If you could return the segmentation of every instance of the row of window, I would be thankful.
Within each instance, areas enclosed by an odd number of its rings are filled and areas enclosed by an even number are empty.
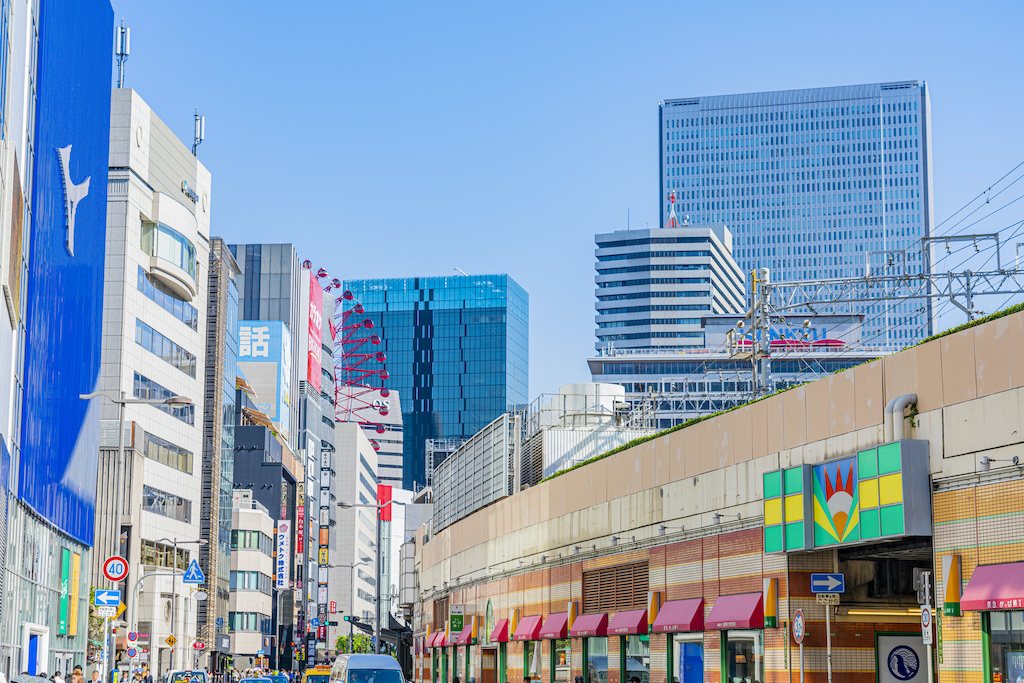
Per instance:
[[[147,432],[144,438],[143,455],[150,459],[178,470],[187,474],[192,474],[192,465],[193,453],[164,439],[155,436]]]
[[[601,302],[627,300],[655,298],[705,298],[710,296],[709,292],[705,290],[697,290],[695,291],[667,291],[641,292],[625,294],[603,295],[596,297]]]
[[[192,502],[191,501],[144,484],[142,510],[187,523],[191,523]]]
[[[611,341],[623,341],[654,338],[679,339],[702,339],[705,334],[702,332],[655,332],[636,334],[615,334],[609,335],[599,334],[598,337],[602,342]]]
[[[650,264],[615,268],[597,269],[598,275],[610,275],[628,273],[660,271],[705,271],[710,269],[707,264]]]
[[[819,107],[807,109],[749,113],[737,115],[724,115],[670,119],[666,121],[667,127],[673,128],[725,125],[751,123],[767,123],[773,121],[789,121],[814,120],[838,117],[880,114],[898,114],[902,116],[913,116],[915,122],[917,114],[910,114],[918,110],[917,101],[908,101],[880,104],[869,104],[838,107]],[[907,117],[900,122],[910,122]]]
[[[273,580],[271,576],[255,571],[230,571],[230,590],[247,590],[258,591],[267,595],[272,595],[273,589]]]
[[[712,256],[711,251],[699,250],[691,251],[662,251],[640,252],[606,255],[598,255],[597,260],[600,262],[635,259],[664,258],[708,257]],[[607,248],[609,246],[601,243],[600,248]]]
[[[148,566],[174,568],[185,571],[188,565],[187,551],[180,547],[176,549],[171,545],[143,539],[140,545],[141,564]]]
[[[177,394],[173,392],[135,371],[133,385],[133,394],[136,398],[152,400],[165,400]],[[195,405],[175,406],[163,404],[159,404],[154,407],[190,425],[194,425]]]
[[[610,362],[603,363],[601,374],[610,376],[627,375],[657,375],[662,376],[675,374],[686,375],[702,372],[720,371],[739,372],[748,372],[750,367],[749,362],[726,360],[708,360],[706,361],[676,361],[624,363]],[[862,363],[867,359],[861,357],[839,359],[813,359],[772,360],[772,374],[790,374],[814,372],[821,373],[832,373],[848,369]]]
[[[681,304],[679,305],[658,305],[636,306],[616,308],[600,309],[596,312],[599,316],[604,315],[619,315],[632,313],[662,311],[708,311],[710,307],[706,304]]]
[[[645,278],[643,279],[597,283],[599,288],[639,286],[658,284],[711,284],[711,278]]]
[[[141,265],[138,269],[138,289],[150,299],[194,331],[198,330],[198,311],[190,304],[181,300],[164,288],[162,284],[152,281],[146,274]]]
[[[231,549],[248,549],[257,550],[271,557],[274,551],[274,543],[271,537],[257,530],[231,530]]]
[[[666,318],[662,319],[640,319],[609,322],[598,322],[598,329],[638,326],[677,325],[697,325],[701,324],[701,318]]]
[[[170,340],[147,324],[137,319],[136,324],[136,343],[193,378],[196,377],[197,360],[194,355]]]
[[[229,612],[228,617],[228,627],[230,631],[250,631],[259,632],[265,635],[273,635],[273,622],[271,616],[258,613],[248,612]]]

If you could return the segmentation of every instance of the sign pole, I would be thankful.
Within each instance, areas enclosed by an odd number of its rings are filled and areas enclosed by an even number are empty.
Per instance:
[[[800,683],[804,683],[804,671],[805,673],[804,664],[804,648],[802,640],[799,644],[799,676]]]
[[[110,657],[109,652],[110,630],[110,620],[107,616],[104,620],[104,648],[103,652],[104,666],[104,680],[108,683],[110,682]]]
[[[827,682],[832,683],[832,660],[831,643],[830,620],[831,605],[825,605],[826,642],[827,658]]]

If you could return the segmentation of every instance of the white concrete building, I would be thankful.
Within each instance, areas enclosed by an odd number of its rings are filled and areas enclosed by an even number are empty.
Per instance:
[[[233,495],[231,553],[230,625],[231,652],[236,667],[241,668],[255,665],[257,655],[261,650],[265,652],[267,632],[272,626],[273,603],[273,549],[274,521],[264,506],[253,499],[251,491],[236,491]]]
[[[337,536],[337,549],[330,555],[329,585],[330,599],[337,602],[337,615],[355,615],[366,621],[372,618],[376,587],[374,577],[376,557],[376,524],[373,509],[368,508],[339,509],[333,534]],[[338,422],[335,427],[335,435],[337,471],[350,474],[336,478],[336,500],[366,504],[376,504],[377,455],[361,427],[355,422]],[[328,641],[332,647],[337,635],[348,635],[348,628],[341,629],[344,623],[339,617],[339,626],[330,628]]]
[[[188,666],[196,630],[196,589],[167,574],[171,567],[183,572],[199,549],[206,328],[206,311],[211,177],[209,172],[133,90],[114,90],[112,102],[102,365],[98,389],[111,395],[152,401],[180,395],[192,400],[192,407],[129,405],[125,409],[127,462],[124,478],[116,476],[118,408],[106,401],[101,408],[103,432],[97,507],[96,551],[99,558],[119,553],[129,560],[127,621],[132,629],[148,635],[137,663],[147,663],[157,672]],[[141,581],[139,595],[131,595],[132,588],[146,573],[161,573]],[[123,512],[113,521],[110,514],[119,499]],[[122,496],[117,496],[116,481],[127,480]],[[165,641],[172,634],[180,644],[172,649]],[[112,547],[119,536],[120,548]]]

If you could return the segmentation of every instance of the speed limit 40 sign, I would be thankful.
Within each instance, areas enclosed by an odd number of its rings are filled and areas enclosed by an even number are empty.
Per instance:
[[[109,580],[116,583],[124,580],[128,572],[128,564],[126,560],[119,556],[111,556],[103,563],[103,574]]]

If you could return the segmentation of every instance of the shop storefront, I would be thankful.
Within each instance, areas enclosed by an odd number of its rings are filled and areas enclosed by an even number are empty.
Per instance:
[[[508,683],[507,673],[508,653],[507,649],[509,638],[510,621],[507,619],[502,619],[497,622],[490,635],[489,641],[496,644],[496,652],[492,651],[486,654],[485,657],[489,654],[494,657],[497,676],[497,683]]]
[[[720,596],[715,602],[706,620],[705,630],[720,631],[721,679],[722,683],[760,683],[765,680],[764,659],[764,639],[763,594],[758,592],[735,595]]]
[[[1019,680],[1024,680],[1024,562],[976,566],[961,599],[961,610],[981,612],[983,680],[987,683],[1015,683]]]
[[[613,615],[609,622],[608,631],[609,636],[618,638],[618,659],[619,681],[625,683],[650,683],[650,644],[649,639],[647,609],[622,611]]]
[[[583,672],[584,683],[608,683],[608,640],[607,636],[608,620],[607,613],[579,615],[570,629],[570,636],[574,639],[580,638],[584,665]]]
[[[661,608],[652,626],[653,634],[665,634],[667,683],[704,683],[704,600],[700,598],[692,599],[666,602]]]
[[[543,643],[540,639],[540,632],[542,625],[542,616],[526,616],[521,619],[513,635],[513,641],[523,642],[523,681],[544,680]]]
[[[545,619],[540,630],[539,638],[546,643],[550,653],[549,664],[549,673],[546,683],[569,683],[572,679],[571,673],[572,657],[571,641],[568,636],[568,613],[557,613],[549,616]]]

